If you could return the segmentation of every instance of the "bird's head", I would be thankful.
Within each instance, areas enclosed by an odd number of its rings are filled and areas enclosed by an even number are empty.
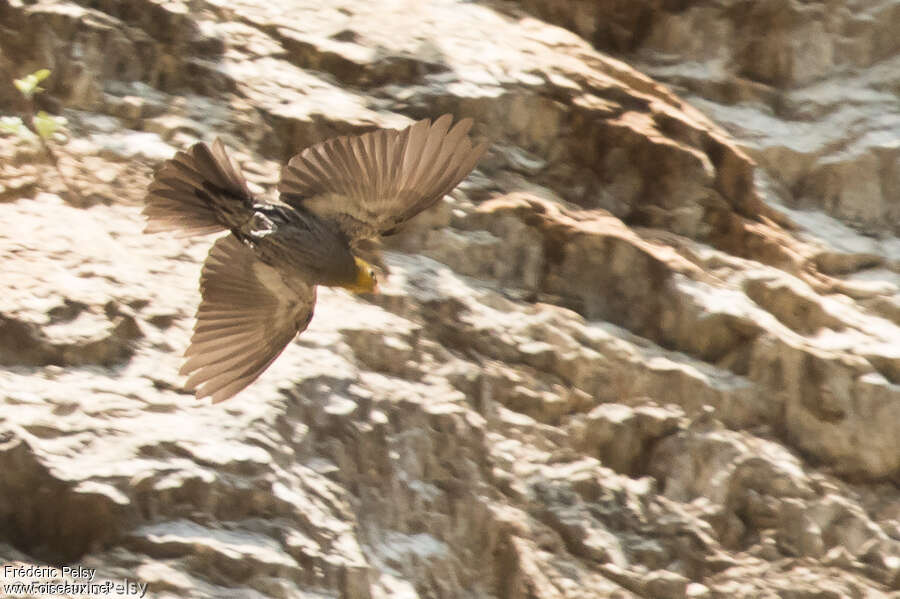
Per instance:
[[[354,256],[356,268],[356,273],[355,280],[349,284],[344,287],[354,293],[378,293],[378,287],[377,275],[378,269],[359,257]]]

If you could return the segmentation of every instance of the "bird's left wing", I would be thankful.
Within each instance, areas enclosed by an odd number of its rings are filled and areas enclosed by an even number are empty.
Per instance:
[[[255,258],[253,251],[231,234],[214,243],[203,268],[200,283],[202,297],[190,346],[185,353],[187,359],[179,374],[190,374],[184,387],[195,392],[198,398],[211,395],[213,402],[223,401],[236,394],[256,379],[280,354],[297,333],[305,329],[311,319],[315,302],[315,286],[310,284],[308,294],[299,296],[282,282],[278,272]]]
[[[244,213],[249,213],[254,199],[243,176],[230,159],[221,140],[217,139],[210,145],[199,141],[186,151],[180,151],[171,159],[166,161],[155,174],[146,197],[143,213],[148,219],[146,232],[176,231],[184,235],[204,235],[229,229],[236,216],[240,220]]]
[[[467,134],[472,125],[472,119],[463,119],[451,128],[452,116],[447,113],[433,123],[428,119],[419,121],[404,130],[382,129],[356,136],[339,137],[311,146],[292,158],[283,170],[279,187],[282,201],[309,212],[333,224],[352,242],[391,233],[409,219],[438,201],[470,173],[486,149],[486,142],[474,147]]]

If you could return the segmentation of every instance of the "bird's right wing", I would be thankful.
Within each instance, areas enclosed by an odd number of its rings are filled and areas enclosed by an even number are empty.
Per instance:
[[[485,142],[474,147],[467,134],[472,125],[472,119],[463,119],[450,128],[452,117],[448,113],[434,121],[420,120],[404,130],[382,129],[356,136],[339,137],[311,146],[292,158],[284,168],[279,186],[282,201],[311,213],[336,226],[351,243],[392,232],[415,215],[434,204],[453,189],[475,166],[487,147]]]
[[[190,374],[184,387],[196,392],[197,399],[211,395],[213,402],[223,401],[236,394],[256,379],[280,354],[297,333],[305,329],[312,317],[315,300],[315,285],[310,285],[308,294],[299,296],[282,282],[277,271],[256,259],[252,251],[231,234],[220,239],[213,245],[202,271],[200,283],[202,300],[198,309],[191,343],[185,353],[187,359],[179,374]]]

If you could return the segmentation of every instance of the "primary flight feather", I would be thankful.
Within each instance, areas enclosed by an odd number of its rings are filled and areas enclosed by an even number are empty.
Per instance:
[[[210,396],[215,403],[230,398],[250,384],[274,361],[296,334],[306,329],[312,317],[318,285],[343,287],[355,292],[373,292],[378,287],[373,267],[353,253],[358,241],[392,233],[417,214],[433,205],[470,173],[486,149],[486,143],[473,145],[468,135],[473,121],[465,118],[451,127],[452,117],[448,113],[434,121],[420,120],[404,130],[382,129],[355,136],[337,137],[304,149],[283,168],[279,185],[280,203],[268,203],[255,198],[218,139],[210,145],[200,142],[164,163],[152,180],[143,211],[148,220],[146,232],[173,231],[190,236],[225,231],[231,232],[214,243],[203,267],[200,281],[201,301],[181,374],[189,375],[185,386],[200,398]]]

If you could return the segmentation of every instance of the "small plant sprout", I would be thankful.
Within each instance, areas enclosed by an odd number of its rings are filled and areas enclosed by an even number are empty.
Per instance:
[[[55,168],[65,186],[73,197],[81,196],[62,171],[57,156],[49,144],[51,140],[65,141],[66,137],[62,132],[67,123],[65,117],[52,115],[42,110],[35,112],[34,97],[45,90],[39,84],[50,76],[51,72],[47,69],[40,69],[19,79],[14,79],[13,84],[17,88],[24,98],[26,107],[23,117],[7,116],[0,117],[0,133],[12,134],[24,140],[32,141],[36,139]]]

